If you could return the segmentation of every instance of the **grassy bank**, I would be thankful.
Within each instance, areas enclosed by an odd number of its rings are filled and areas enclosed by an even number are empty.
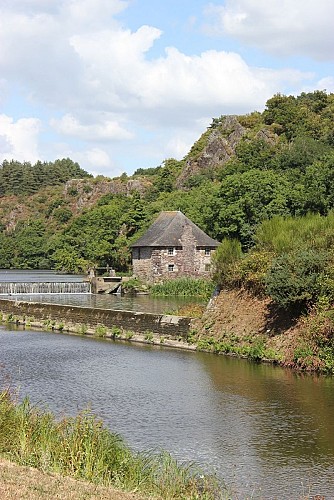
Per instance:
[[[53,500],[57,499],[66,500],[141,500],[145,498],[139,494],[122,492],[112,487],[98,485],[84,481],[62,476],[55,473],[46,473],[32,467],[22,466],[4,459],[0,459],[0,496],[1,500],[11,500],[15,499],[26,500]]]
[[[16,401],[8,390],[3,390],[0,394],[0,455],[19,464],[36,468],[46,472],[52,472],[101,485],[112,486],[120,490],[137,492],[144,496],[167,499],[204,499],[225,498],[217,482],[213,477],[202,475],[193,465],[179,465],[168,453],[133,453],[120,437],[112,433],[98,420],[88,412],[84,412],[73,418],[67,418],[57,421],[51,413],[43,411],[31,404],[28,399],[21,402]]]

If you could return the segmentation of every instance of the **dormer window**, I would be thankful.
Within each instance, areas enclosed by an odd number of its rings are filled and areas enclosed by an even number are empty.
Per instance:
[[[175,248],[173,247],[168,247],[168,255],[170,256],[174,256],[175,254]]]

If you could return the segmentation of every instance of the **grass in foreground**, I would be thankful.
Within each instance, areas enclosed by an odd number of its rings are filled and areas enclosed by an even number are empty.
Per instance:
[[[55,499],[68,500],[143,500],[143,496],[133,493],[122,492],[111,487],[98,485],[84,481],[62,476],[54,473],[44,473],[34,468],[18,465],[5,459],[0,459],[0,496],[1,500],[11,500],[15,499],[26,500],[55,500]]]
[[[180,465],[168,453],[133,453],[120,437],[114,434],[104,427],[101,422],[88,412],[84,412],[73,418],[64,418],[59,421],[50,413],[33,406],[27,399],[20,403],[15,400],[8,389],[0,392],[0,454],[17,463],[37,468],[45,472],[53,472],[102,485],[114,486],[116,488],[165,499],[201,499],[205,500],[223,498],[223,493],[214,477],[201,475],[192,465]]]

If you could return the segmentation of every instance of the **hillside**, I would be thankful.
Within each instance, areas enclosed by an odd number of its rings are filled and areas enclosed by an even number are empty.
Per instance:
[[[277,216],[303,216],[310,213],[328,214],[334,203],[332,176],[334,157],[334,95],[320,90],[296,97],[277,95],[268,100],[264,113],[255,112],[244,116],[222,116],[214,119],[183,160],[167,159],[158,168],[138,169],[132,177],[125,174],[116,179],[93,178],[69,159],[58,160],[53,163],[21,164],[17,162],[3,162],[0,168],[0,267],[55,267],[74,272],[94,264],[101,266],[110,265],[124,271],[129,267],[129,245],[149,224],[159,211],[179,209],[215,239],[234,238],[240,240],[244,252],[254,246],[256,229],[262,221]]]
[[[129,244],[141,235],[161,210],[180,210],[213,238],[223,242],[215,254],[212,279],[228,294],[243,291],[254,301],[268,301],[267,316],[272,319],[273,311],[280,310],[279,317],[294,317],[296,324],[305,316],[310,323],[299,330],[306,332],[300,345],[286,357],[287,362],[334,370],[334,325],[331,320],[334,296],[334,95],[321,90],[296,96],[276,95],[269,99],[263,113],[256,112],[242,116],[222,116],[215,118],[182,160],[170,158],[155,168],[138,168],[132,176],[123,175],[116,179],[93,178],[68,159],[58,160],[52,164],[21,165],[16,162],[4,162],[0,168],[0,268],[53,268],[70,272],[83,272],[90,266],[111,266],[120,271],[131,271]],[[274,341],[265,341],[266,346],[274,349]],[[217,325],[226,328],[226,322],[217,319]],[[213,338],[217,338],[217,327],[213,327]],[[256,331],[265,332],[263,325]]]

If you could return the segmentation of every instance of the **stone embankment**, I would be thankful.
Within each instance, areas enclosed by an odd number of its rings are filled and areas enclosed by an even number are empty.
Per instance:
[[[186,342],[191,327],[192,319],[187,317],[168,315],[159,315],[150,313],[103,309],[77,306],[38,303],[0,299],[0,311],[3,322],[12,323],[38,329],[62,331],[66,332],[91,335],[98,337],[102,337],[139,342],[191,349],[196,348]]]

